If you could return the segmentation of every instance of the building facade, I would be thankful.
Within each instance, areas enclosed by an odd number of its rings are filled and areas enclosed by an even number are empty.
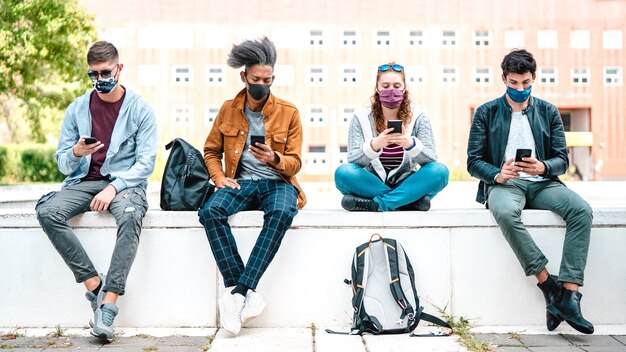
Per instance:
[[[465,176],[466,148],[473,111],[481,104],[504,94],[500,65],[503,56],[514,48],[525,48],[534,54],[539,66],[532,95],[551,101],[561,112],[567,133],[571,164],[577,166],[577,177],[587,180],[607,180],[626,179],[626,106],[624,36],[626,29],[626,0],[529,0],[512,9],[511,2],[492,0],[446,0],[434,2],[423,0],[380,2],[361,0],[329,2],[275,0],[270,2],[197,0],[183,1],[162,0],[110,1],[81,0],[81,4],[94,16],[102,38],[111,41],[119,47],[125,67],[121,82],[137,90],[151,102],[157,111],[160,146],[177,137],[183,137],[201,149],[220,105],[243,88],[238,71],[226,66],[226,57],[233,44],[266,35],[278,46],[278,59],[272,91],[278,96],[292,102],[299,108],[304,129],[303,170],[299,177],[304,181],[332,181],[335,167],[346,161],[347,131],[355,106],[367,106],[373,93],[377,65],[394,61],[406,67],[407,85],[413,101],[425,108],[433,126],[440,160],[449,166],[454,177]],[[160,159],[167,157],[164,149]]]

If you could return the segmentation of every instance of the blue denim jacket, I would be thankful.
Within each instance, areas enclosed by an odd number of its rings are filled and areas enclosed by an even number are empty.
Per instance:
[[[119,114],[114,126],[110,144],[100,172],[104,175],[109,175],[111,182],[118,192],[128,187],[140,187],[145,190],[147,183],[147,178],[152,174],[155,164],[157,149],[157,132],[155,115],[151,106],[140,96],[125,87],[126,93]],[[56,160],[60,171],[67,176],[63,183],[63,187],[78,183],[87,175],[92,155],[76,157],[73,152],[73,147],[78,141],[81,136],[91,136],[92,128],[92,119],[89,107],[91,90],[84,95],[74,100],[65,111],[56,154]]]

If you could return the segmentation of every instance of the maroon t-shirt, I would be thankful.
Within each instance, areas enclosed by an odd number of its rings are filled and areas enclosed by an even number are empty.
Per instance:
[[[109,180],[108,175],[103,176],[100,171],[110,144],[113,129],[121,107],[124,100],[125,94],[116,102],[110,103],[103,101],[94,90],[90,98],[90,110],[92,122],[92,136],[105,145],[97,151],[91,154],[91,161],[88,173],[82,180],[88,181]]]

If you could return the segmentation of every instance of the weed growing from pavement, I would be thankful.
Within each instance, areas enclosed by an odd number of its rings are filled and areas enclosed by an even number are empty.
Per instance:
[[[462,344],[471,351],[476,352],[486,352],[493,351],[491,344],[476,340],[471,331],[472,326],[469,320],[463,317],[456,318],[445,311],[446,307],[442,308],[433,305],[444,318],[453,328],[454,334],[459,336]]]

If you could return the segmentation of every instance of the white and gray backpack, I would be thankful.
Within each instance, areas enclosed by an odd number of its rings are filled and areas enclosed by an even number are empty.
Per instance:
[[[357,247],[352,262],[352,279],[350,283],[353,291],[352,303],[354,310],[353,325],[350,334],[363,334],[364,332],[374,334],[392,334],[412,332],[421,319],[452,330],[451,326],[439,318],[423,312],[423,308],[420,304],[416,289],[413,268],[403,248],[397,241],[374,234],[369,241]],[[435,336],[435,334],[419,335],[412,334],[412,336]],[[374,240],[377,235],[378,239]]]

